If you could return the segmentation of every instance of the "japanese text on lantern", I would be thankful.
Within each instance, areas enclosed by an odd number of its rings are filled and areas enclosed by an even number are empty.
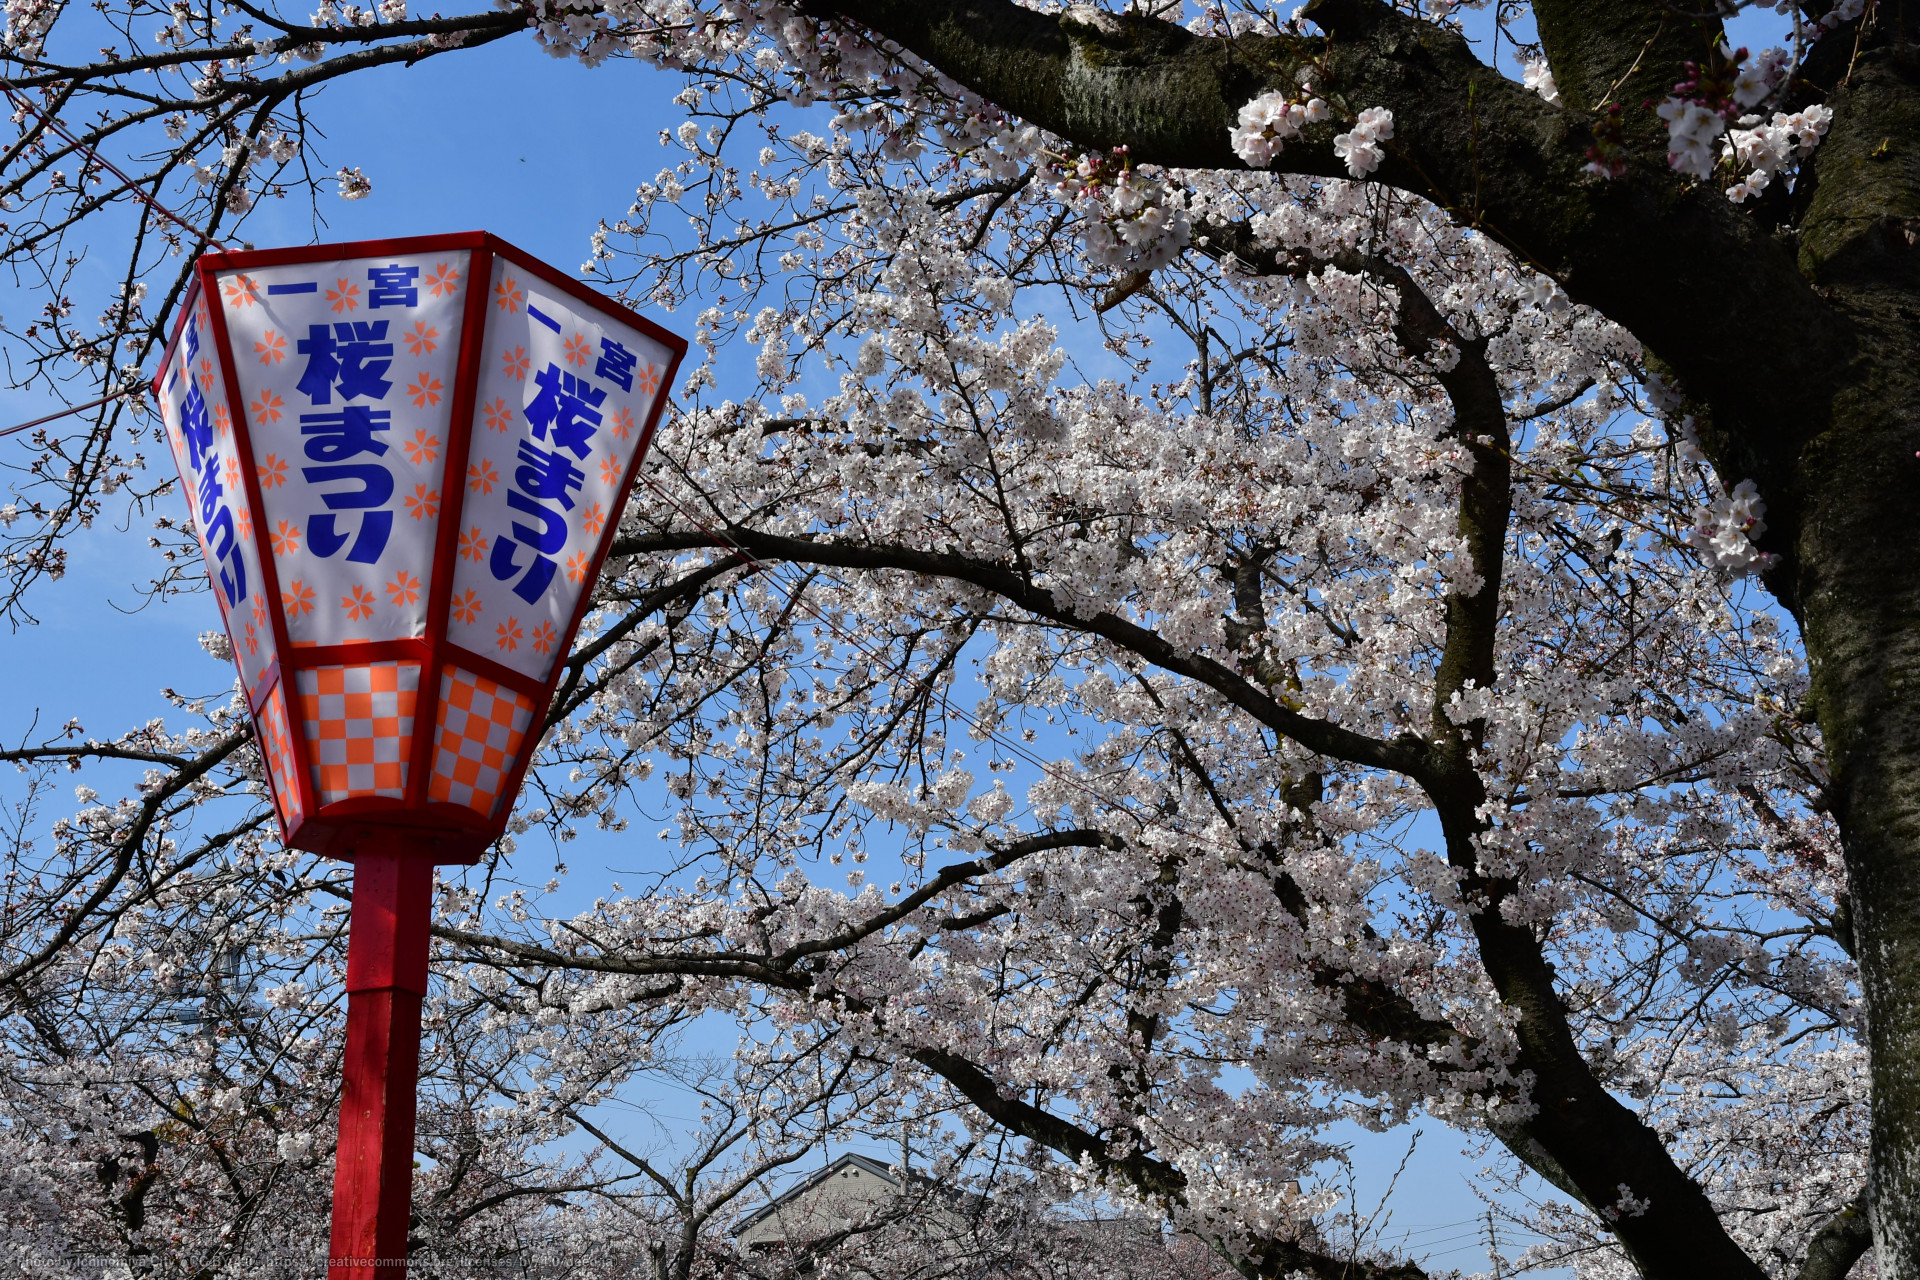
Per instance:
[[[540,444],[521,439],[506,504],[513,511],[540,520],[539,528],[517,521],[494,538],[488,564],[496,579],[514,582],[513,593],[530,604],[537,604],[555,576],[558,564],[550,557],[563,551],[568,539],[567,512],[572,511],[587,476],[576,463],[587,463],[593,454],[593,439],[602,423],[607,389],[595,386],[585,374],[564,370],[550,361],[533,379],[537,391],[524,411],[531,434]],[[595,374],[630,391],[635,357],[614,339],[602,335]],[[530,318],[558,330],[558,323],[530,305]],[[524,571],[516,561],[522,545],[533,554]]]
[[[593,555],[609,520],[659,387],[659,372],[669,356],[659,342],[607,316],[586,311],[557,290],[549,292],[511,263],[496,262],[489,298],[484,354],[448,633],[458,644],[533,677],[544,678],[592,567]]]
[[[684,342],[482,233],[209,256],[202,260],[155,386],[212,583],[238,659],[286,842],[324,854],[350,847],[360,824],[397,820],[434,832],[436,856],[470,861],[494,833],[527,762],[530,735],[588,594]]]
[[[248,506],[242,488],[242,459],[233,428],[220,356],[209,335],[206,307],[195,305],[176,339],[161,381],[162,414],[196,528],[229,637],[250,695],[257,695],[262,678],[274,662],[274,644]]]
[[[459,343],[466,252],[274,266],[222,276],[221,293],[236,360],[289,633],[296,646],[411,637],[424,633],[428,591],[420,570],[431,565],[441,506],[451,419],[450,393]]]

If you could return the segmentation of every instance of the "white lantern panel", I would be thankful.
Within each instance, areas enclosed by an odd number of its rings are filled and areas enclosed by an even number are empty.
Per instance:
[[[502,257],[493,266],[448,630],[450,641],[539,680],[550,672],[610,521],[617,522],[616,498],[672,358],[669,348],[622,322],[583,306]]]
[[[297,647],[419,637],[425,633],[448,447],[469,251],[451,250],[226,271],[217,277],[262,496],[262,513],[276,565],[290,641]]]
[[[160,385],[161,412],[215,594],[248,695],[257,703],[276,657],[272,628],[254,533],[254,520],[242,481],[245,461],[238,449],[221,358],[208,326],[205,297],[195,300],[168,360]]]

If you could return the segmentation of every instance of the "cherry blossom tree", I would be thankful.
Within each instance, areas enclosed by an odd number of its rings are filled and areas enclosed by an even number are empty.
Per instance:
[[[700,345],[550,717],[544,770],[514,825],[560,838],[671,805],[647,881],[560,916],[553,888],[503,887],[516,842],[445,892],[435,960],[450,1001],[486,1004],[501,1078],[533,1071],[548,1136],[681,1019],[739,1019],[744,1073],[802,1060],[862,1124],[951,1116],[948,1143],[1014,1142],[1070,1191],[1129,1200],[1253,1276],[1419,1276],[1416,1263],[1371,1252],[1313,1170],[1338,1156],[1328,1128],[1433,1117],[1480,1137],[1566,1198],[1529,1216],[1547,1242],[1524,1260],[1604,1276],[1920,1276],[1920,920],[1915,903],[1913,644],[1917,174],[1912,18],[1885,0],[1779,5],[1780,49],[1739,47],[1743,6],[1504,4],[1474,22],[1525,65],[1515,80],[1475,54],[1456,4],[1316,0],[1294,16],[1256,7],[1024,5],[1008,0],[628,0],[415,19],[398,3],[317,11],[110,4],[90,16],[24,0],[9,7],[8,254],[47,308],[12,339],[17,373],[104,403],[31,439],[6,515],[14,613],[113,494],[157,518],[158,591],[182,587],[194,561],[140,446],[155,426],[129,385],[162,336],[192,254],[240,230],[263,197],[371,193],[359,167],[323,168],[304,127],[332,79],[524,34],[586,67],[629,57],[685,75],[668,164],[594,232],[584,273],[642,305],[696,309]],[[241,939],[254,904],[342,890],[333,871],[262,842],[258,765],[231,708],[203,707],[212,727],[22,746],[28,770],[152,768],[117,804],[86,804],[19,866],[1,975],[33,1036],[41,1007],[115,1008],[117,971],[165,968],[116,938],[149,914]],[[74,318],[71,251],[113,218],[134,228],[122,286],[93,325]],[[774,1089],[742,1114],[772,1135],[798,1096]],[[487,1176],[509,1182],[517,1123],[504,1118]],[[166,897],[218,868],[231,894]]]

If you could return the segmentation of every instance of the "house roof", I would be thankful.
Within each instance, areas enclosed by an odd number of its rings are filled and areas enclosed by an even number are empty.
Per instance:
[[[899,1178],[888,1164],[854,1153],[846,1153],[799,1181],[793,1186],[741,1220],[731,1231],[734,1236],[740,1235],[850,1167],[856,1167],[859,1171],[876,1177],[893,1186],[899,1186]]]

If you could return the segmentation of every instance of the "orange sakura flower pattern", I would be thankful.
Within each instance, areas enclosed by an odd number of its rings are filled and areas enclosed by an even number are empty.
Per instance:
[[[348,595],[341,597],[341,605],[350,620],[359,621],[371,616],[377,602],[373,594],[362,585],[356,584],[351,587]]]
[[[336,287],[326,290],[326,298],[335,313],[350,312],[358,308],[360,288],[345,277],[337,281]]]
[[[585,509],[582,514],[582,527],[587,536],[597,536],[605,526],[606,517],[602,504],[595,502]]]
[[[544,655],[550,651],[557,639],[557,632],[550,621],[544,621],[531,633],[530,646],[536,653]]]
[[[254,600],[253,617],[256,624],[263,628],[267,625],[267,616],[264,604],[260,597],[256,595]]]
[[[451,265],[443,263],[437,265],[426,277],[425,284],[430,294],[435,297],[440,297],[452,292],[459,285],[460,273],[452,269]]]
[[[313,613],[315,596],[313,589],[296,578],[282,594],[283,607],[291,617],[298,617]]]
[[[425,321],[415,323],[412,329],[403,335],[403,340],[406,344],[410,353],[417,356],[431,353],[437,349],[439,333],[436,327],[428,326]]]
[[[610,485],[616,485],[620,479],[621,469],[620,461],[616,458],[609,457],[602,459],[599,465],[600,478],[603,484]]]
[[[231,417],[225,403],[219,403],[214,406],[212,416],[216,433],[222,437],[227,436],[231,429]]]
[[[198,377],[204,394],[211,394],[213,386],[213,377],[212,364],[210,358],[203,358],[200,362]]]
[[[470,492],[490,494],[494,486],[499,480],[499,475],[489,460],[482,459],[468,467],[468,484]]]
[[[249,276],[242,274],[231,280],[226,281],[223,286],[228,306],[244,307],[256,304],[260,300],[257,284]]]
[[[616,411],[611,420],[610,427],[616,437],[623,440],[629,438],[634,426],[634,420],[630,409],[623,406]]]
[[[577,552],[569,556],[565,564],[565,572],[569,581],[578,584],[584,581],[589,571],[590,557],[586,552]]]
[[[423,466],[437,459],[440,442],[437,436],[430,436],[426,430],[422,429],[414,431],[412,439],[404,442],[403,447],[410,461],[417,466]]]
[[[590,346],[583,335],[575,335],[566,339],[564,346],[564,357],[569,364],[584,368],[590,359]]]
[[[240,466],[237,458],[231,457],[226,460],[224,468],[224,481],[226,488],[230,492],[238,489],[240,484]]]
[[[497,432],[506,432],[513,422],[513,411],[504,398],[498,397],[482,407],[487,427]]]
[[[402,608],[412,605],[419,597],[420,579],[402,570],[396,574],[396,578],[384,587],[396,608]]]
[[[404,390],[416,407],[428,407],[439,404],[443,385],[438,379],[431,378],[429,374],[421,372],[414,383],[408,385]]]
[[[451,607],[453,617],[464,625],[471,625],[476,622],[483,610],[483,603],[476,592],[470,589],[452,598]]]
[[[299,550],[301,533],[299,527],[294,522],[283,520],[278,522],[272,538],[272,551],[277,556],[285,556],[294,554]],[[290,602],[289,609],[296,612],[303,612],[307,610],[295,610]],[[308,590],[306,599],[311,602],[312,596]],[[305,590],[296,582],[293,587]]]
[[[283,361],[286,355],[287,346],[285,338],[275,331],[268,329],[261,340],[254,343],[254,352],[261,364],[275,365]]]
[[[437,515],[439,507],[439,497],[426,484],[416,484],[413,493],[404,497],[409,516],[417,520],[432,518]]]
[[[258,649],[258,641],[255,626],[251,621],[245,625],[245,633],[244,646],[251,657],[257,655]]]
[[[517,649],[524,632],[516,619],[511,618],[497,627],[496,645],[504,651],[511,652]]]
[[[494,288],[496,307],[516,315],[525,301],[525,291],[519,287],[513,279],[508,278]]]
[[[650,396],[656,392],[659,386],[659,372],[656,366],[650,364],[637,375],[637,387],[642,394]]]
[[[254,417],[255,424],[264,427],[278,422],[283,415],[285,401],[270,390],[263,390],[260,398],[252,403],[250,407]]]
[[[243,543],[251,539],[252,533],[250,512],[244,507],[240,507],[234,510],[234,519],[236,538]]]
[[[459,544],[459,555],[464,559],[477,562],[484,559],[486,555],[485,537],[480,527],[476,525],[460,535]]]
[[[524,381],[529,370],[530,360],[523,346],[516,346],[509,352],[502,352],[503,373],[518,380]]]
[[[270,490],[286,483],[288,476],[287,464],[275,454],[269,453],[257,468],[259,482],[263,490]]]

